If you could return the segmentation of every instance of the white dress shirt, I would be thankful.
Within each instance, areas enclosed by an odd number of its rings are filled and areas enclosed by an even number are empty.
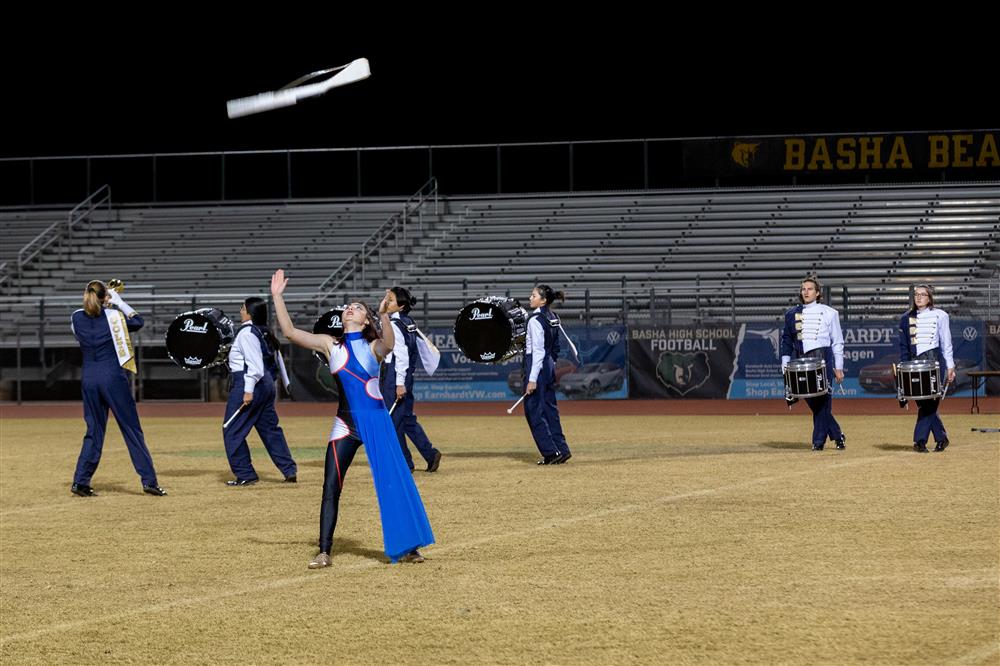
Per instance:
[[[398,326],[395,333],[393,350],[386,358],[386,362],[393,362],[396,374],[395,386],[405,386],[406,373],[409,367],[409,353],[404,336],[398,332]],[[390,316],[390,320],[400,320],[398,311]]]
[[[264,376],[264,362],[259,340],[250,329],[251,322],[245,322],[238,330],[228,356],[228,363],[230,371],[234,373],[243,371],[245,362],[247,368],[244,377],[244,393],[252,393],[257,382]]]
[[[545,357],[544,334],[544,329],[542,323],[542,316],[532,317],[528,324],[526,332],[526,349],[532,356],[532,363],[529,374],[529,382],[536,382],[542,366]],[[541,308],[536,308],[532,314],[540,312]]]

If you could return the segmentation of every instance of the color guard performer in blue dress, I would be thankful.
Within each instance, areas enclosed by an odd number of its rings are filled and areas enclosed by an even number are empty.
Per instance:
[[[807,277],[801,282],[799,299],[801,304],[787,311],[781,341],[781,358],[783,371],[791,358],[820,358],[825,360],[827,372],[832,370],[838,383],[844,382],[843,361],[844,343],[839,320],[839,313],[834,309],[822,303],[821,285],[816,277]],[[828,437],[835,442],[838,450],[846,449],[846,437],[832,413],[832,392],[824,395],[805,399],[813,414],[812,448],[816,451],[823,450]]]
[[[127,371],[136,372],[135,353],[128,333],[140,330],[144,324],[142,317],[122,299],[119,294],[97,279],[88,283],[84,293],[83,308],[74,312],[71,319],[71,327],[81,349],[83,361],[81,385],[85,420],[87,428],[71,488],[74,494],[85,497],[97,495],[90,484],[101,458],[109,411],[113,413],[120,429],[133,465],[141,479],[143,492],[156,496],[163,496],[167,493],[159,487],[151,456],[144,439]]]
[[[418,357],[429,376],[436,370],[441,355],[423,336],[409,314],[416,301],[407,289],[397,286],[389,289],[387,296],[387,309],[394,331],[395,341],[392,352],[383,360],[381,375],[381,391],[387,403],[392,403],[391,416],[396,429],[402,453],[410,470],[415,470],[411,454],[406,444],[408,436],[427,463],[426,472],[436,472],[440,466],[441,452],[433,446],[417,419],[414,410],[415,399],[413,394],[414,376]]]
[[[393,327],[386,313],[387,304],[384,298],[380,306],[382,337],[375,326],[375,315],[363,303],[355,302],[346,306],[342,316],[345,336],[339,341],[328,335],[310,333],[294,327],[283,300],[283,294],[288,282],[282,269],[272,276],[271,289],[276,314],[283,334],[293,343],[325,355],[339,390],[340,399],[326,454],[323,496],[320,515],[319,553],[309,565],[309,569],[330,566],[330,554],[345,475],[359,447],[364,444],[380,509],[385,552],[392,562],[423,562],[423,558],[417,548],[434,543],[434,538],[422,501],[399,447],[395,429],[379,389],[379,360],[392,350],[394,342]]]
[[[559,338],[561,327],[559,319],[550,309],[554,299],[565,300],[564,292],[555,292],[550,286],[539,284],[532,291],[528,301],[532,311],[528,318],[523,362],[524,400],[525,416],[537,447],[542,456],[537,465],[562,464],[569,460],[572,456],[561,426],[556,398],[555,367],[560,349]]]
[[[940,361],[943,357],[947,370],[947,385],[955,381],[955,366],[949,316],[944,311],[934,307],[934,289],[930,284],[914,285],[912,306],[899,320],[900,361],[921,360]],[[939,399],[917,401],[918,415],[913,437],[914,452],[928,453],[927,442],[932,431],[936,443],[934,452],[942,452],[949,444],[947,433],[938,414]]]
[[[257,482],[258,476],[253,466],[246,438],[252,427],[256,429],[271,459],[284,476],[285,482],[297,482],[297,466],[292,457],[275,409],[276,381],[280,375],[287,382],[278,342],[269,328],[267,302],[260,298],[252,297],[246,299],[240,311],[242,325],[237,331],[228,356],[228,364],[231,374],[230,393],[225,413],[223,435],[226,454],[235,479],[226,482],[231,486],[247,486]]]

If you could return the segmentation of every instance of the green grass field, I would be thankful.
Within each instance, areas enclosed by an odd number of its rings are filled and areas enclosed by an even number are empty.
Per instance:
[[[650,664],[998,664],[1000,652],[1000,436],[969,432],[996,417],[946,416],[953,444],[944,454],[915,454],[909,449],[912,416],[841,416],[848,438],[848,451],[810,452],[808,416],[716,416],[568,417],[563,420],[575,456],[566,466],[540,467],[523,417],[426,417],[424,427],[444,455],[439,473],[415,475],[437,538],[425,564],[390,565],[384,556],[374,492],[364,456],[360,454],[347,477],[331,568],[311,572],[305,566],[316,552],[327,419],[300,417],[282,421],[300,468],[298,485],[285,484],[252,434],[254,461],[263,481],[249,488],[230,488],[218,419],[147,418],[143,424],[166,498],[145,496],[114,424],[93,484],[100,497],[81,499],[68,492],[84,428],[82,419],[3,419],[0,425],[0,663],[25,663]]]

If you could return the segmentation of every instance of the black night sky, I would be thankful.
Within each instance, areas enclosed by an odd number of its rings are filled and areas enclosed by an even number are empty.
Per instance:
[[[72,33],[67,27],[8,41],[3,47],[3,156],[70,155],[292,148],[710,136],[808,132],[967,129],[997,127],[995,53],[878,43],[864,49],[862,36],[843,35],[833,49],[822,34],[813,40],[777,29],[748,38],[741,30],[675,27],[634,34],[614,27],[484,31],[452,28],[436,23],[352,31],[343,25],[315,26],[300,16],[297,29],[247,30],[218,21],[207,24],[174,20],[159,30],[148,20],[142,29]],[[292,107],[234,120],[226,118],[225,101],[277,88],[310,71],[345,64],[358,56],[370,59],[373,77]]]

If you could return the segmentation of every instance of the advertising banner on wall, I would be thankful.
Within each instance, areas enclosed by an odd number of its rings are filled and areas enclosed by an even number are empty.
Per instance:
[[[629,332],[629,372],[630,398],[725,398],[728,390],[736,348],[743,326],[721,325],[630,327]]]
[[[842,322],[845,345],[843,394],[839,385],[834,388],[837,397],[867,398],[894,397],[896,392],[893,366],[899,359],[897,322],[890,321]],[[784,389],[779,351],[782,327],[776,324],[748,324],[740,341],[733,380],[728,393],[728,398],[739,399],[784,398]],[[951,320],[951,329],[956,370],[956,384],[949,389],[949,395],[971,395],[972,379],[967,372],[983,365],[984,325],[981,321]]]
[[[560,337],[560,356],[556,365],[557,399],[623,399],[628,397],[625,327],[620,325],[581,327],[563,326],[577,348],[580,358],[574,358],[565,338]],[[442,353],[440,365],[433,376],[428,377],[419,364],[415,377],[414,393],[417,400],[430,401],[514,401],[523,394],[522,355],[500,364],[484,364],[470,362],[458,348],[451,329],[432,329],[425,332]]]

